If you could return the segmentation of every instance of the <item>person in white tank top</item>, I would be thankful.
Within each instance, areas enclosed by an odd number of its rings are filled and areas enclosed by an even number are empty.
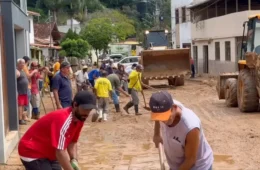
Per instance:
[[[204,135],[200,119],[198,117],[193,111],[185,107],[184,105],[177,101],[172,99],[172,96],[166,91],[161,91],[153,94],[151,98],[149,104],[152,112],[151,115],[151,119],[155,121],[154,136],[154,142],[157,148],[160,142],[163,144],[165,153],[169,166],[171,170],[212,170],[212,166],[214,159],[213,152]]]

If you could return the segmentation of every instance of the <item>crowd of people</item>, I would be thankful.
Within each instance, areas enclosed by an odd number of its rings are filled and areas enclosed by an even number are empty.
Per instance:
[[[142,115],[139,111],[139,102],[138,93],[143,91],[143,87],[152,88],[142,82],[142,72],[144,68],[141,64],[133,64],[128,74],[122,65],[114,66],[113,61],[103,62],[100,68],[93,68],[91,71],[86,64],[74,74],[77,92],[73,98],[71,79],[71,68],[69,63],[61,59],[54,65],[53,70],[46,67],[41,68],[36,61],[32,61],[28,71],[29,58],[25,57],[17,61],[17,84],[20,124],[24,124],[27,115],[22,114],[25,108],[28,107],[28,101],[30,100],[32,104],[32,118],[39,120],[34,123],[24,135],[19,142],[18,151],[23,164],[27,170],[79,170],[77,150],[77,143],[84,123],[93,109],[98,110],[98,121],[107,121],[107,117],[109,113],[109,99],[111,98],[115,107],[116,112],[121,112],[119,98],[121,93],[128,97],[130,101],[122,108],[129,114],[129,108],[134,107],[135,115]],[[213,152],[205,137],[200,120],[196,114],[177,100],[173,99],[170,93],[166,91],[159,91],[152,94],[149,104],[151,111],[151,120],[155,121],[153,140],[157,148],[160,142],[163,144],[166,157],[171,170],[212,170],[213,159]],[[43,75],[49,75],[49,83],[55,99],[57,110],[51,112],[39,119],[39,93],[40,89],[38,81],[44,78]]]

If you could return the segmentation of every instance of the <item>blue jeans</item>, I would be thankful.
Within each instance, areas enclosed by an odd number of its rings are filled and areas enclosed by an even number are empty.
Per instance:
[[[72,105],[72,103],[70,102],[61,102],[62,109],[63,108],[71,107]]]
[[[114,104],[119,104],[118,96],[116,92],[116,91],[113,90],[112,93],[112,99]]]
[[[212,165],[211,166],[209,169],[209,170],[213,170]]]

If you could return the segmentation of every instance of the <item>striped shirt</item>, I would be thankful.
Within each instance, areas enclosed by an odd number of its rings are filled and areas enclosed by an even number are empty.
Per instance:
[[[72,113],[72,108],[66,108],[64,109],[58,110],[50,113],[43,117],[32,125],[29,129],[24,135],[21,139],[19,143],[18,150],[20,157],[24,160],[33,160],[42,158],[46,158],[50,160],[56,160],[56,150],[66,150],[70,143],[77,142],[82,128],[85,122],[78,121],[74,121]]]

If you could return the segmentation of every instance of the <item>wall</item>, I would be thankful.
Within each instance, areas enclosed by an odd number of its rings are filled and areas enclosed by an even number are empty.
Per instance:
[[[172,32],[176,34],[172,34],[174,42],[176,42],[175,44],[180,46],[180,48],[182,48],[182,44],[185,43],[191,43],[191,24],[189,19],[189,15],[190,15],[188,10],[186,10],[186,17],[187,21],[184,23],[182,23],[182,13],[180,9],[183,7],[190,5],[193,1],[194,0],[171,0],[172,22]],[[176,20],[175,11],[178,7],[179,11],[179,23],[181,24],[175,24],[175,18]]]
[[[198,22],[197,24],[192,24],[191,28],[192,32],[192,39],[196,39],[211,38],[216,39],[214,38],[219,38],[232,37],[241,36],[243,31],[243,23],[248,20],[248,16],[252,15],[253,14],[260,13],[260,9],[256,11],[246,11],[234,13],[214,18]]]
[[[220,39],[215,39],[210,42],[210,43],[207,41],[198,41],[193,44],[193,46],[197,46],[198,48],[198,68],[197,72],[200,73],[204,73],[203,69],[204,65],[204,61],[203,48],[204,45],[208,45],[208,68],[209,74],[214,75],[218,75],[219,73],[230,72],[235,72],[237,68],[236,60],[237,62],[236,56],[237,58],[237,53],[236,38],[224,38]],[[225,58],[225,41],[230,41],[231,49],[231,61],[226,61]],[[220,42],[220,60],[218,61],[215,60],[215,42]],[[194,55],[192,49],[192,56]]]
[[[34,29],[33,22],[34,24],[33,20],[33,16],[30,15],[29,17],[30,25],[29,24],[30,30],[30,34],[29,32],[30,38],[30,44],[34,44]]]

